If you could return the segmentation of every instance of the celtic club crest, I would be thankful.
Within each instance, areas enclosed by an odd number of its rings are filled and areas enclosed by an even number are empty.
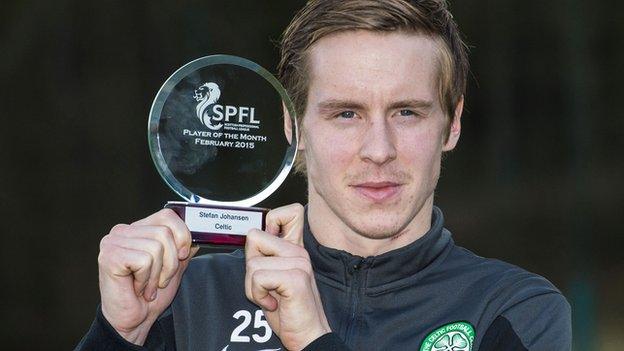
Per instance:
[[[475,334],[474,329],[470,323],[464,322],[453,322],[438,328],[427,335],[420,348],[420,351],[471,351]]]

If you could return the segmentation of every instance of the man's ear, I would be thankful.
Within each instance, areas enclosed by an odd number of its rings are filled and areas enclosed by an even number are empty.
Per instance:
[[[293,121],[290,116],[289,111],[283,103],[284,126],[284,130],[285,136],[289,144],[292,144],[293,126]],[[303,150],[303,139],[301,135],[302,131],[301,124],[299,124],[298,134],[298,150]]]
[[[461,118],[463,110],[464,102],[464,96],[462,95],[455,108],[454,115],[450,125],[450,127],[447,141],[444,144],[442,150],[444,152],[453,150],[458,142],[461,132]]]

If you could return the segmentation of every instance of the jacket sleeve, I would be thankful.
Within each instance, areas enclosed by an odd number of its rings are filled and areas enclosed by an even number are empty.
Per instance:
[[[348,351],[349,349],[341,339],[334,333],[327,333],[318,338],[311,343],[302,350],[304,351]]]
[[[571,309],[566,299],[559,293],[552,292],[532,297],[513,306],[499,315],[488,328],[481,342],[479,350],[484,351],[504,350],[509,351],[570,351],[572,335],[571,330]]]
[[[140,351],[175,351],[175,343],[172,316],[169,310],[165,311],[154,324],[150,330],[144,346],[135,345],[122,338],[104,317],[100,306],[98,306],[95,319],[87,333],[76,347],[74,351],[119,351],[123,350]]]

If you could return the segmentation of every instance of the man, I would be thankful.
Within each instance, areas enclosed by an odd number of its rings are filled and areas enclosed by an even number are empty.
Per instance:
[[[166,209],[130,225],[116,225],[102,241],[99,259],[101,303],[96,320],[77,349],[192,350],[474,350],[570,350],[570,307],[558,290],[543,278],[503,262],[481,258],[455,245],[443,224],[442,212],[433,205],[434,191],[439,176],[442,153],[453,149],[458,141],[468,65],[465,48],[445,3],[438,0],[315,0],[299,12],[284,33],[279,74],[302,118],[299,168],[308,177],[308,207],[293,204],[269,212],[266,231],[250,230],[244,252],[203,256],[190,260],[197,249],[190,246],[190,232],[177,216]]]

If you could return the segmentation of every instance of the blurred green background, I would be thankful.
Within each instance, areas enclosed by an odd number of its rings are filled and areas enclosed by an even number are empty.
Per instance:
[[[4,350],[71,350],[90,326],[99,299],[96,263],[99,239],[115,224],[142,218],[176,197],[163,183],[151,163],[146,138],[146,123],[151,101],[164,80],[178,67],[197,57],[218,53],[238,55],[255,61],[274,72],[279,57],[275,42],[303,1],[282,0],[250,1],[153,1],[3,0],[0,6],[0,192],[2,300],[1,337]],[[560,287],[573,306],[575,350],[622,350],[624,315],[624,255],[624,238],[619,220],[624,212],[623,170],[624,120],[620,105],[624,100],[624,2],[612,0],[454,0],[450,6],[471,48],[472,71],[460,147],[446,158],[436,198],[458,243],[482,255],[502,259],[543,275]],[[261,205],[272,207],[292,202],[305,202],[304,181],[293,175],[279,191]]]

